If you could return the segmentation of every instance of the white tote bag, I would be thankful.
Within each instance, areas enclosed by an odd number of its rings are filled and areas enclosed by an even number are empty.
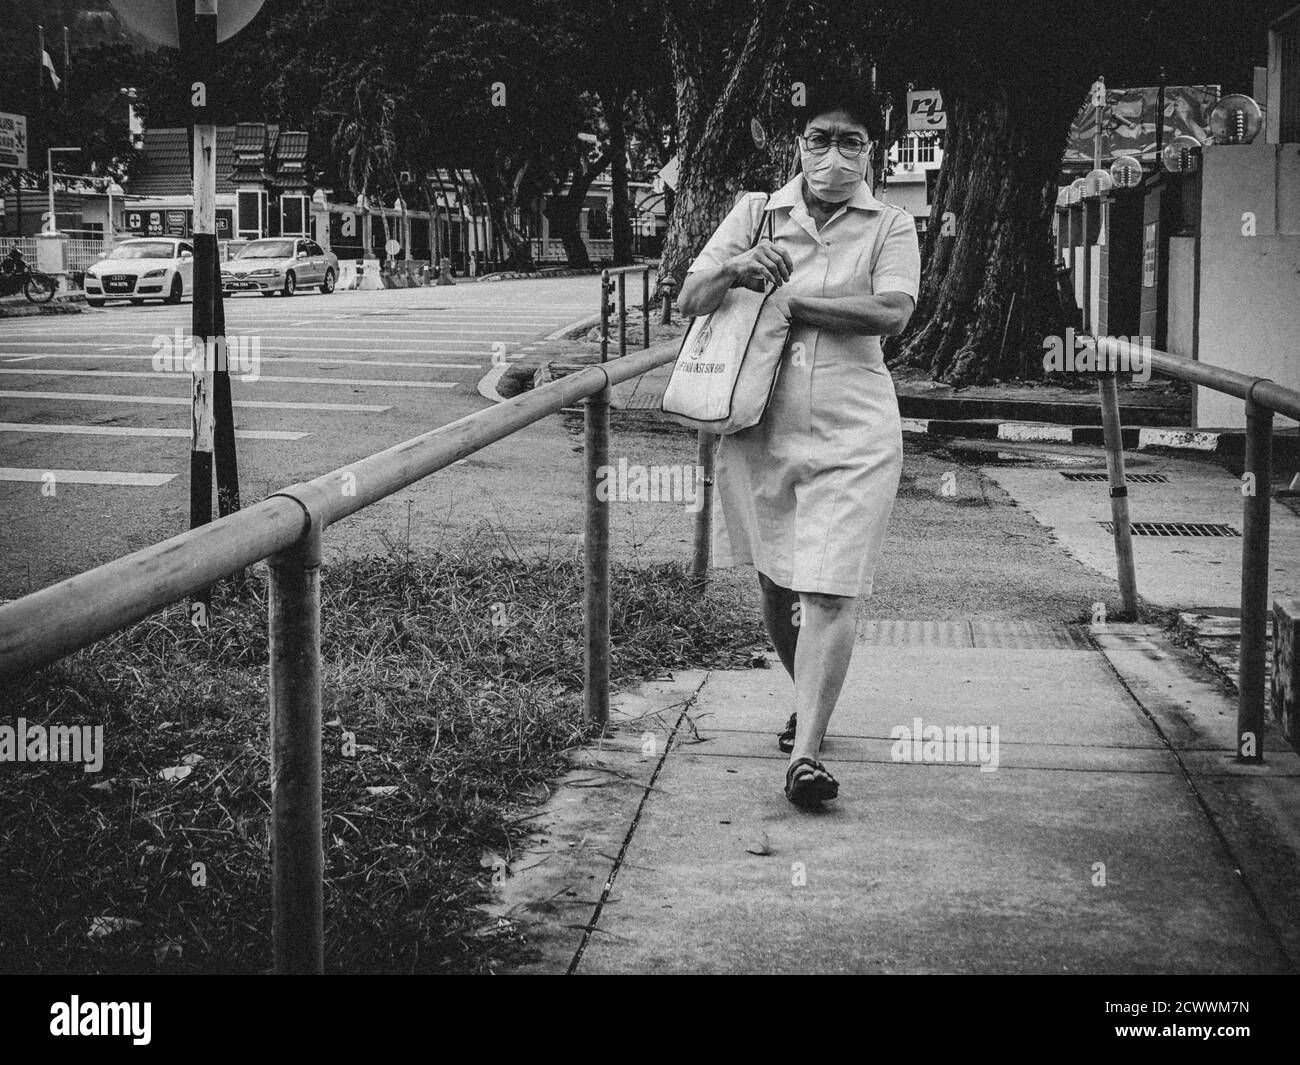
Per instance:
[[[789,320],[777,304],[770,302],[771,289],[759,293],[742,287],[730,288],[722,302],[710,315],[694,318],[686,333],[661,403],[661,410],[675,421],[690,428],[720,435],[735,433],[759,423],[774,390],[790,328]],[[752,247],[758,243],[766,198],[760,204]]]

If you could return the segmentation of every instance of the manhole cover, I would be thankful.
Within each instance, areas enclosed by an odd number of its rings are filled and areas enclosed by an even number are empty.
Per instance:
[[[1108,474],[1104,472],[1062,472],[1062,476],[1069,481],[1098,482],[1107,482]],[[1125,475],[1125,483],[1168,483],[1168,476],[1160,474],[1130,474]]]
[[[1184,522],[1131,522],[1130,528],[1133,535],[1138,536],[1169,537],[1237,537],[1241,535],[1237,530],[1226,524]],[[1112,522],[1098,522],[1109,533],[1113,533],[1114,529]]]

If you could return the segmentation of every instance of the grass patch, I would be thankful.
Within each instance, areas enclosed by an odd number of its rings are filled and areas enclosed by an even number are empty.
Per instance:
[[[479,551],[416,556],[400,552],[322,569],[326,969],[350,972],[488,972],[518,944],[479,910],[491,872],[479,863],[485,850],[508,858],[569,750],[582,742],[582,560],[524,560]],[[12,972],[263,972],[271,966],[266,589],[262,579],[219,588],[206,634],[188,625],[183,607],[173,608],[31,676],[16,679],[0,696],[0,723],[104,725],[105,764],[98,774],[58,762],[0,764],[0,969]],[[678,668],[746,666],[763,630],[755,612],[724,584],[697,595],[681,566],[615,567],[611,576],[612,682],[619,687]],[[345,757],[346,732],[354,738],[355,754]]]

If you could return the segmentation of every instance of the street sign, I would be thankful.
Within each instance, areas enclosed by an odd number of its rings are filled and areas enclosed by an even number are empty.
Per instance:
[[[0,167],[23,169],[28,168],[26,116],[0,112]]]
[[[907,92],[907,127],[909,131],[932,130],[946,130],[947,124],[941,93],[935,90],[916,90]]]
[[[175,3],[156,0],[111,0],[112,6],[127,28],[146,37],[155,43],[178,48],[180,44]],[[253,19],[261,8],[265,0],[221,0],[217,14],[217,40],[222,42],[237,33]]]
[[[385,246],[385,250],[389,256],[396,256],[401,249],[401,245],[396,239],[390,239]]]

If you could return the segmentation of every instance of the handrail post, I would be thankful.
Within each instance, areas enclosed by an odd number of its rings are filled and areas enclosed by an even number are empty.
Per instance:
[[[584,443],[585,466],[584,473],[585,503],[584,552],[584,717],[587,722],[603,729],[608,719],[610,673],[609,588],[609,516],[608,493],[597,491],[601,478],[608,474],[610,419],[610,388],[607,383],[604,388],[588,397],[585,402]]]
[[[1248,763],[1263,762],[1263,734],[1265,715],[1265,669],[1267,649],[1269,554],[1273,412],[1253,399],[1253,385],[1246,400],[1246,440],[1244,472],[1253,475],[1254,483],[1244,485],[1242,570],[1241,591],[1241,633],[1238,669],[1238,736],[1237,761]]]
[[[608,357],[609,327],[609,308],[610,277],[608,269],[603,269],[601,275],[601,285],[600,294],[601,304],[600,313],[601,335],[601,363],[606,362]]]
[[[697,451],[696,470],[701,482],[697,487],[697,494],[701,501],[701,508],[695,517],[694,548],[691,575],[697,584],[702,587],[706,578],[710,557],[715,458],[715,435],[701,429],[697,435]]]
[[[642,273],[642,303],[643,325],[643,348],[650,348],[650,326],[649,313],[650,305],[649,266],[645,266]]]
[[[619,324],[619,358],[626,357],[626,272],[618,272],[618,302]]]
[[[1135,621],[1139,618],[1123,449],[1122,425],[1120,419],[1116,375],[1114,371],[1103,371],[1097,376],[1106,455],[1114,541],[1117,565],[1117,572],[1123,611],[1128,618]],[[1100,362],[1101,353],[1098,349],[1097,357]]]
[[[269,645],[271,721],[271,843],[274,970],[283,974],[323,972],[323,867],[321,769],[320,638],[320,582],[321,532],[314,520],[300,542],[270,558]]]
[[[662,294],[661,316],[660,318],[661,324],[669,324],[671,320],[672,299],[675,283],[671,276],[658,281],[658,286]]]

